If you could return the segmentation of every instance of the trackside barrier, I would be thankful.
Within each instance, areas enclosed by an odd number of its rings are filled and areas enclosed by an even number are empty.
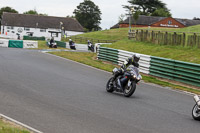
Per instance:
[[[98,59],[106,61],[109,61],[115,64],[118,64],[118,50],[116,49],[109,48],[103,47],[99,47],[98,54]]]
[[[0,39],[0,47],[5,47],[20,48],[38,48],[38,42],[37,41],[23,40],[12,40],[4,39]]]
[[[8,47],[17,48],[23,48],[23,41],[21,40],[9,40],[9,44]]]
[[[35,41],[24,40],[23,43],[23,48],[38,48],[38,43],[39,42]]]
[[[151,58],[150,71],[150,75],[156,76],[160,77],[177,81],[192,85],[200,87],[200,64],[197,64],[185,62],[174,60],[172,60],[164,58],[156,57],[152,56]]]
[[[66,43],[65,42],[57,41],[56,42],[58,47],[61,47],[66,48]]]
[[[140,72],[147,74],[149,74],[150,62],[151,59],[150,56],[142,54],[139,54],[140,56],[140,60],[139,63],[140,67],[138,68],[140,68]],[[123,62],[128,58],[134,55],[134,54],[138,54],[138,53],[135,53],[122,50],[117,50],[119,51],[118,56],[118,64],[121,65],[122,65]]]
[[[5,39],[0,39],[0,47],[8,47],[9,40]]]
[[[98,59],[102,60],[109,61],[115,64],[122,65],[127,58],[132,56],[133,54],[137,54],[135,53],[122,50],[120,50],[109,48],[103,47],[99,47],[99,49],[97,51]],[[142,54],[140,54],[141,57],[139,62],[140,66],[140,72],[147,74],[149,74],[150,62],[151,59],[150,56]]]
[[[139,62],[140,68],[139,66],[140,72],[154,76],[155,76],[176,81],[200,87],[200,64],[197,64],[185,62],[174,60],[163,58],[152,56],[151,56],[140,54],[141,57]],[[136,53],[126,51],[103,47],[100,46],[97,50],[97,58],[101,60],[112,62],[112,63],[120,65],[129,57]]]

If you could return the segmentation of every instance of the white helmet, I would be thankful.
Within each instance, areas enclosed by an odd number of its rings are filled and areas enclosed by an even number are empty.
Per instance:
[[[139,54],[135,54],[133,55],[134,61],[138,62],[140,59],[140,55]]]

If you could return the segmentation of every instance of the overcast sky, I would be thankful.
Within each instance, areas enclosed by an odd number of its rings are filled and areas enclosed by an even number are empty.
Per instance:
[[[9,6],[15,9],[16,10],[20,13],[22,13],[29,10],[34,10],[35,8],[37,12],[41,13],[45,13],[49,15],[50,16],[54,16],[65,17],[69,15],[73,15],[73,12],[80,3],[84,1],[85,0],[0,0],[0,8],[7,6]],[[121,14],[126,14],[126,12],[122,5],[128,5],[128,0],[92,0],[100,9],[102,13],[101,19],[102,18],[100,27],[104,29],[108,29],[112,26],[118,23],[118,19]],[[192,19],[196,17],[200,18],[200,0],[160,0],[167,4],[168,9],[170,9],[172,14],[172,17],[179,18],[183,18]]]

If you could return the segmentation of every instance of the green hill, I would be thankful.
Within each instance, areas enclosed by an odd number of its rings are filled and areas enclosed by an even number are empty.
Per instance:
[[[128,28],[118,28],[120,29],[115,29],[100,31],[87,33],[83,34],[77,36],[79,36],[96,39],[109,40],[118,40],[118,41],[110,45],[104,45],[102,46],[118,49],[144,54],[149,55],[161,57],[168,58],[176,60],[180,60],[182,61],[196,63],[200,64],[200,48],[195,48],[178,46],[164,45],[160,45],[151,43],[134,41],[128,39]],[[132,28],[135,29],[144,29],[164,31],[183,32],[193,32],[199,32],[200,34],[200,25],[195,25],[197,26],[193,26],[184,28],[176,28],[178,29],[171,28]]]
[[[106,30],[101,31],[85,33],[86,34],[76,35],[78,36],[90,38],[106,40],[116,40],[127,39],[128,31],[130,29],[126,28],[120,28],[116,29]],[[195,25],[197,26],[192,26],[184,28],[152,28],[154,27],[148,28],[134,28],[134,27],[131,29],[137,29],[154,30],[164,31],[183,32],[199,32],[200,34],[200,25]]]

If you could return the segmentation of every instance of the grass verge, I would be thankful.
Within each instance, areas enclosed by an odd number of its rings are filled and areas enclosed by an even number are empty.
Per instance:
[[[94,53],[76,52],[69,52],[64,51],[60,52],[53,52],[49,54],[52,54],[65,58],[79,62],[85,64],[92,66],[96,68],[97,68],[110,72],[112,71],[114,67],[116,67],[118,66],[107,62],[106,62],[99,60],[96,59],[96,54]],[[181,85],[177,85],[172,83],[168,81],[163,81],[158,78],[147,75],[143,75],[142,73],[143,79],[143,81],[160,85],[164,87],[171,87],[173,89],[186,91],[198,94],[200,94],[200,90],[188,87],[185,87]]]
[[[17,125],[11,123],[3,120],[1,118],[0,120],[0,133],[30,133],[30,132]]]
[[[167,45],[161,45],[145,42],[141,42],[125,39],[120,41],[119,41],[110,45],[101,45],[103,46],[112,48],[117,49],[125,50],[127,51],[139,53],[153,56],[162,57],[170,59],[179,60],[181,61],[195,63],[200,64],[200,49],[188,47],[184,47]]]

